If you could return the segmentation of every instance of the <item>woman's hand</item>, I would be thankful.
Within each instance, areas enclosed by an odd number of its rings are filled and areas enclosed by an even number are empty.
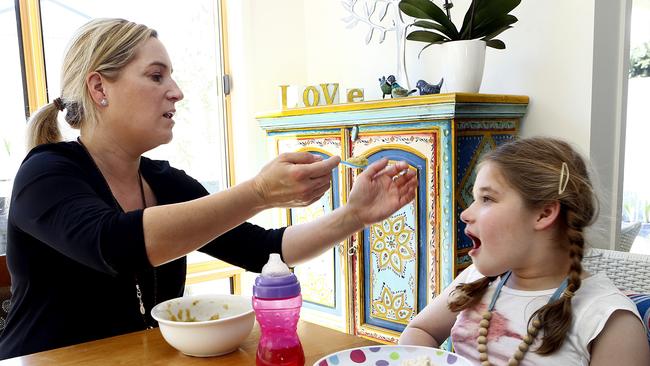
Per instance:
[[[370,165],[359,175],[355,181],[347,203],[348,208],[364,227],[384,219],[414,199],[417,179],[415,170],[410,169],[406,162],[400,161],[388,166],[388,160],[384,158]]]
[[[306,206],[318,200],[330,187],[332,171],[341,160],[337,155],[324,160],[320,156],[305,152],[282,153],[262,168],[260,172],[253,180],[253,186],[256,193],[260,198],[266,208],[275,207],[293,207]]]
[[[346,205],[340,207],[329,213],[309,222],[291,225],[285,231],[283,236],[282,251],[285,262],[293,266],[318,255],[368,225],[384,219],[413,199],[417,181],[415,171],[409,171],[407,162],[398,162],[390,166],[385,158],[366,168],[356,179]],[[336,157],[336,164],[340,160]]]

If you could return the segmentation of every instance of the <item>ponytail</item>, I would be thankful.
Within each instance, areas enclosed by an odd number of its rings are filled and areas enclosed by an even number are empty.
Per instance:
[[[46,105],[41,108],[33,115],[28,124],[27,145],[28,150],[42,144],[58,142],[62,141],[62,136],[58,126],[57,118],[59,110],[56,104],[54,102]]]

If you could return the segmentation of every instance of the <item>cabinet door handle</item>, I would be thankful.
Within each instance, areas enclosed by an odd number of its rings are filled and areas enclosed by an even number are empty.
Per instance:
[[[357,245],[355,242],[348,250],[348,256],[354,256],[356,253],[357,249]]]
[[[354,125],[351,129],[351,141],[353,142],[357,140],[358,138],[359,129],[358,125]]]

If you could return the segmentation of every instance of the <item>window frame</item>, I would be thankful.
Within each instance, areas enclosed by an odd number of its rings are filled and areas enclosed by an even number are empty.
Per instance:
[[[601,189],[600,214],[595,224],[596,229],[590,232],[592,246],[614,250],[619,235],[622,212],[626,123],[628,83],[630,31],[632,0],[611,1],[607,0],[596,0],[594,4],[594,36],[591,103],[590,146],[589,158],[599,178],[596,186]]]
[[[25,100],[25,115],[28,119],[39,107],[48,103],[46,91],[47,91],[46,75],[40,12],[40,0],[15,0],[17,31],[20,38],[19,42],[23,85],[23,93]]]

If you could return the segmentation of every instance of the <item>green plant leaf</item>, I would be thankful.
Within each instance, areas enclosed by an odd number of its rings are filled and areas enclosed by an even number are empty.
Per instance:
[[[505,15],[509,13],[520,4],[521,0],[483,0],[476,9],[475,18],[483,19],[487,19],[500,16]]]
[[[440,24],[424,20],[418,20],[414,22],[413,25],[424,28],[431,29],[438,29],[438,27],[442,27]]]
[[[407,40],[431,43],[437,43],[435,42],[441,43],[448,40],[445,36],[440,34],[428,31],[413,31],[407,36]]]
[[[515,16],[507,14],[509,15],[503,15],[486,21],[480,24],[473,30],[472,34],[472,38],[478,38],[486,36],[494,33],[503,28],[515,23],[519,20]]]
[[[477,28],[485,27],[486,24],[489,24],[494,22],[498,19],[503,22],[503,19],[508,19],[512,20],[515,19],[513,23],[517,21],[517,17],[511,14],[492,14],[491,16],[485,17],[476,18],[474,24],[474,29],[479,29]]]
[[[460,35],[461,39],[469,39],[469,25],[470,21],[473,21],[473,24],[476,24],[476,12],[481,5],[484,5],[480,1],[476,0],[472,0],[466,13],[464,17],[462,25],[460,31]],[[474,19],[472,19],[472,6],[475,6],[474,13]]]
[[[501,18],[506,15],[520,4],[521,0],[473,0],[474,6],[476,7],[471,32],[471,38],[470,33],[469,24],[471,12],[471,5],[466,14],[460,31],[462,39],[481,38],[476,33],[477,28],[486,23],[498,18]]]
[[[407,15],[419,19],[428,19],[438,23],[447,30],[443,33],[453,40],[459,39],[459,34],[456,27],[446,15],[442,9],[432,2],[428,0],[401,0],[399,4],[400,10]]]
[[[426,9],[423,9],[422,1],[410,0],[402,0],[398,5],[401,11],[407,15],[417,19],[425,19],[436,20],[435,17],[430,16]],[[434,4],[429,4],[433,7],[438,7]],[[427,5],[423,5],[426,7],[428,7]],[[424,0],[426,2],[430,1]]]
[[[486,45],[487,47],[491,47],[497,49],[505,49],[506,47],[503,41],[495,39],[491,39],[493,40],[488,40],[486,41]]]
[[[482,39],[487,41],[492,39],[504,31],[513,27],[508,25],[508,26],[503,27],[495,31],[494,32],[483,37]]]
[[[442,34],[446,35],[449,39],[450,36],[445,32],[449,31],[441,25],[437,23],[421,20],[417,20],[413,25],[424,28],[436,30]]]
[[[438,41],[429,44],[425,46],[419,51],[418,55],[418,59],[420,58],[423,51],[431,46],[435,44],[441,44],[445,42],[443,41]]]
[[[645,43],[632,49],[630,53],[630,67],[629,72],[630,78],[637,77],[650,77],[650,42],[645,42]]]
[[[518,6],[521,0],[489,0],[491,1],[482,0],[477,7],[474,20],[474,30],[483,23],[505,16],[517,6]]]

